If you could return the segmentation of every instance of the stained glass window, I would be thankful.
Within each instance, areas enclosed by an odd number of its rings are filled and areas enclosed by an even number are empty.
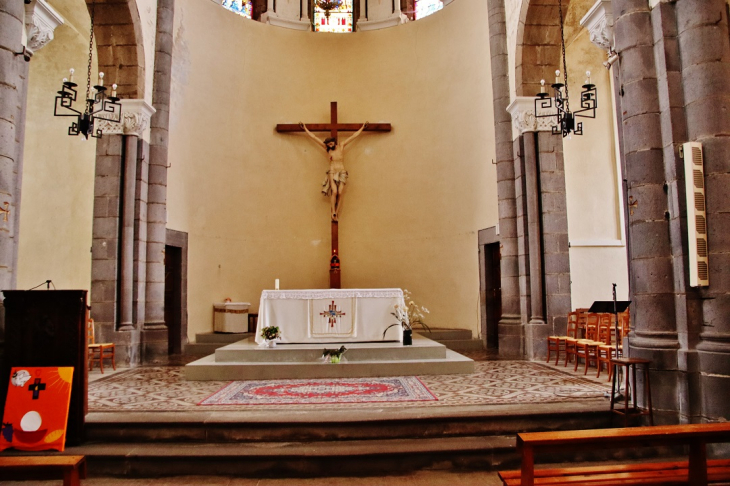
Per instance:
[[[223,7],[247,18],[252,18],[253,0],[223,0],[222,3]]]
[[[329,18],[325,15],[325,11],[315,4],[314,11],[314,27],[315,31],[320,32],[346,33],[353,31],[353,0],[343,0],[341,7],[336,9],[330,10]]]
[[[442,9],[443,8],[443,4],[442,0],[415,0],[415,20],[417,20],[432,14]]]

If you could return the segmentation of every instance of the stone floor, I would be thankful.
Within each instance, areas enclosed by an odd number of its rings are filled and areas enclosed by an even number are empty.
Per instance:
[[[569,368],[551,366],[541,362],[491,360],[475,362],[475,372],[467,375],[422,375],[418,378],[436,396],[437,400],[411,404],[421,407],[520,405],[571,402],[604,397],[610,388],[605,380],[598,381],[574,372]],[[198,404],[227,385],[229,381],[185,381],[182,366],[151,366],[120,371],[114,374],[106,373],[104,377],[93,375],[89,385],[89,412],[179,412],[202,411],[250,411],[259,410],[267,405],[202,405]],[[329,405],[330,409],[402,407],[402,403],[396,402],[350,403]],[[298,410],[319,409],[320,405],[293,404],[289,405],[269,405],[279,410],[289,406]]]
[[[82,486],[264,486],[319,486],[323,485],[332,486],[387,486],[391,485],[408,486],[497,486],[502,484],[495,472],[456,472],[434,471],[419,471],[412,474],[402,476],[360,477],[313,478],[279,479],[232,478],[215,476],[174,477],[150,479],[98,478],[91,478],[81,481]],[[62,481],[19,481],[3,482],[3,486],[59,486]]]

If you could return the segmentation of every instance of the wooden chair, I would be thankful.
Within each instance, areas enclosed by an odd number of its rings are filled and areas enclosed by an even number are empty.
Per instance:
[[[88,356],[89,368],[90,372],[93,368],[94,359],[98,361],[101,373],[103,374],[103,360],[107,358],[111,359],[113,369],[116,370],[115,363],[115,343],[95,343],[95,337],[94,320],[90,318],[87,321]]]
[[[612,338],[614,331],[613,325],[614,321],[613,315],[609,314],[601,314],[599,318],[598,331],[598,340],[601,344],[598,345],[597,352],[597,378],[600,376],[602,365],[605,364],[609,374],[608,381],[611,381],[613,370],[611,363],[611,359],[616,357],[616,348],[612,344]]]
[[[583,358],[585,363],[585,369],[584,374],[587,374],[588,368],[591,362],[595,363],[598,367],[597,352],[600,342],[596,341],[598,328],[598,322],[599,318],[598,314],[588,314],[586,318],[586,339],[578,339],[576,343],[575,355],[576,357],[574,371],[577,371],[578,365],[581,358]]]
[[[578,308],[574,311],[578,314],[578,330],[577,337],[581,339],[586,339],[586,323],[587,317],[590,313],[588,308]]]
[[[561,350],[566,353],[567,340],[571,339],[575,341],[577,330],[577,313],[571,311],[568,315],[567,330],[566,335],[558,336],[548,336],[548,345],[547,358],[546,363],[550,362],[551,351],[556,351],[555,365],[558,365]],[[567,354],[566,354],[566,361],[567,359]]]
[[[576,345],[580,331],[579,327],[580,319],[580,315],[576,310],[573,317],[569,316],[567,330],[567,336],[565,340],[565,361],[564,365],[566,368],[571,358],[576,359]]]

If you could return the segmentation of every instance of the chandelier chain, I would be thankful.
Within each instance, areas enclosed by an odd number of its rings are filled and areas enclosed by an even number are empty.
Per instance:
[[[568,82],[568,76],[566,58],[566,49],[564,35],[564,26],[562,6],[562,0],[558,0],[559,6],[560,29],[561,37],[562,57],[563,65],[563,69],[565,89],[565,103],[566,111],[570,112],[569,105]]]
[[[91,76],[92,64],[93,48],[94,26],[95,2],[96,1],[92,2],[90,15],[91,19],[90,35],[89,50],[89,54],[87,74],[87,86],[86,99],[90,99],[91,93]],[[88,104],[87,102],[86,112],[88,115],[89,111]]]

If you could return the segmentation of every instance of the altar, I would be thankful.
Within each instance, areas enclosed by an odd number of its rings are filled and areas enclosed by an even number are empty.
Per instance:
[[[261,296],[255,340],[262,344],[261,328],[269,326],[278,326],[281,332],[280,343],[339,343],[397,341],[402,343],[402,327],[398,325],[388,328],[393,324],[400,324],[392,314],[396,305],[405,305],[402,289],[323,289],[319,290],[264,290]]]

